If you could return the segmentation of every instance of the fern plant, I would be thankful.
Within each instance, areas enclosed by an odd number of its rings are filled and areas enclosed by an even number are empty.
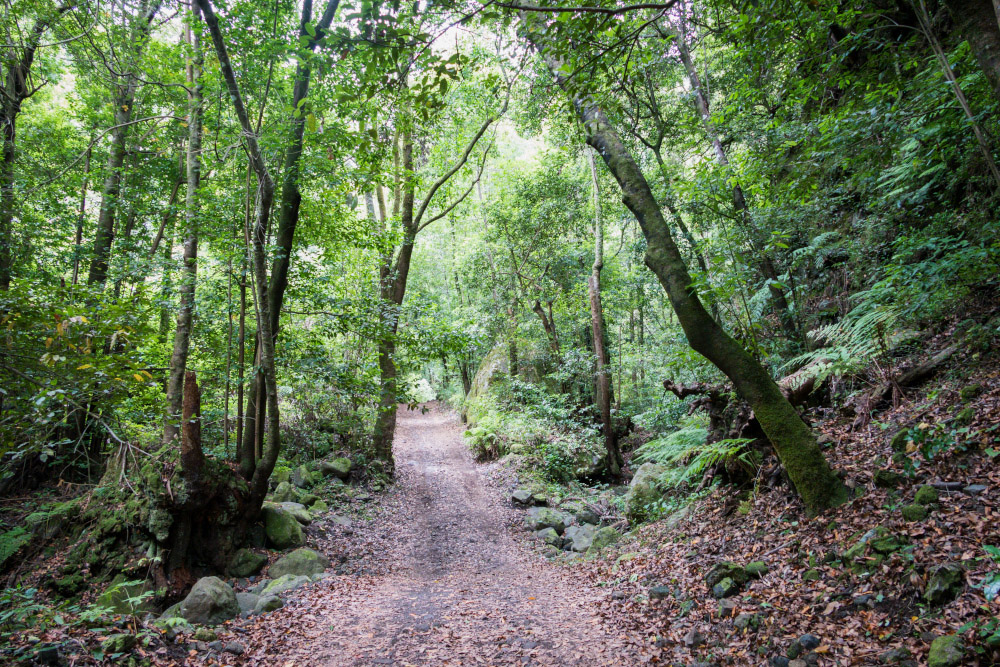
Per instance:
[[[748,448],[753,439],[726,439],[710,443],[706,442],[709,431],[700,423],[696,422],[687,425],[663,438],[653,440],[639,447],[633,460],[640,463],[651,462],[665,465],[669,468],[661,480],[664,484],[675,487],[697,483],[709,468],[721,462],[731,462],[745,468],[748,473],[753,474],[760,465],[760,453]]]
[[[31,534],[22,527],[19,526],[0,534],[0,569],[6,561],[31,540]]]

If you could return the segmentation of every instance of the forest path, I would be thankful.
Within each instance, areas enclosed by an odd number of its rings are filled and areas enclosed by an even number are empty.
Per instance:
[[[284,629],[258,634],[249,657],[252,664],[339,665],[605,665],[630,663],[616,656],[619,643],[594,610],[602,593],[572,580],[564,570],[545,561],[517,540],[510,527],[516,516],[497,490],[488,485],[461,439],[461,428],[453,414],[434,408],[425,413],[400,409],[396,439],[397,483],[373,521],[383,548],[384,574],[334,577],[304,592],[295,602],[275,614],[285,615]]]

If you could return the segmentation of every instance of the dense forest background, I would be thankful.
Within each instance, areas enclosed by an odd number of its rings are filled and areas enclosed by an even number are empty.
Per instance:
[[[256,530],[277,485],[341,460],[354,484],[379,493],[394,479],[393,439],[398,411],[436,400],[460,412],[469,445],[481,461],[499,460],[540,489],[609,489],[650,477],[653,496],[610,494],[606,510],[635,526],[661,519],[725,486],[740,516],[776,493],[806,518],[861,495],[857,470],[884,472],[879,488],[952,479],[935,465],[970,478],[994,473],[998,434],[993,402],[998,337],[1000,21],[991,2],[723,0],[535,6],[522,2],[274,1],[8,0],[2,11],[0,262],[0,557],[8,611],[85,599],[93,582],[148,580],[162,604],[179,600],[202,573],[223,571]],[[997,525],[989,512],[975,552],[979,609],[960,619],[985,665],[997,644]],[[30,562],[57,558],[48,584],[30,583]],[[0,617],[8,638],[32,625],[28,612]]]

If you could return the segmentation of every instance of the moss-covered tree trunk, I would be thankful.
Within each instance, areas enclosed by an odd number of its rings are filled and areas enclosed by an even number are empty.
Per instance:
[[[576,90],[569,92],[578,115],[587,133],[587,141],[601,156],[621,187],[624,203],[636,217],[648,244],[644,263],[654,272],[665,291],[692,348],[704,356],[732,380],[737,390],[750,404],[809,511],[813,512],[842,503],[847,499],[846,489],[826,461],[812,432],[783,394],[766,369],[729,335],[708,313],[695,292],[690,275],[646,179],[600,106],[589,96]],[[564,77],[559,71],[559,63],[545,55],[545,37],[532,19],[525,20],[526,36],[541,52],[554,76],[566,88]]]

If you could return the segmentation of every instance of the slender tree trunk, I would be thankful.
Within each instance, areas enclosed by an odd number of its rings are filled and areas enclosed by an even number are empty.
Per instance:
[[[593,99],[579,92],[570,92],[570,96],[587,135],[587,143],[597,150],[621,187],[624,203],[636,217],[647,241],[646,264],[657,276],[693,349],[703,355],[732,380],[737,391],[747,400],[785,467],[808,511],[815,512],[844,502],[847,498],[846,490],[825,460],[813,434],[763,366],[722,329],[706,310],[691,286],[691,277],[650,188],[639,167],[602,110]],[[536,19],[521,13],[527,36],[545,56],[544,39]],[[547,64],[560,85],[566,86],[557,61],[546,56]]]
[[[72,280],[73,286],[78,284],[83,238],[83,234],[86,218],[87,192],[89,186],[91,165],[92,149],[88,148],[85,155],[84,178],[81,188],[81,193],[78,217],[74,240],[74,254]]]
[[[115,218],[119,205],[123,166],[126,153],[126,142],[139,80],[134,72],[124,72],[119,82],[115,84],[116,91],[113,98],[115,127],[111,132],[111,140],[94,244],[88,279],[88,285],[103,287],[106,282],[111,250],[114,238]],[[134,42],[134,58],[140,59],[149,37],[152,22],[161,4],[160,0],[143,0],[139,10],[138,25]]]
[[[253,245],[253,267],[256,284],[256,302],[262,368],[268,412],[271,416],[268,426],[268,445],[249,482],[249,499],[252,515],[261,506],[268,487],[268,480],[277,460],[280,449],[280,437],[274,342],[271,327],[268,293],[266,232],[274,196],[274,184],[265,162],[255,133],[249,119],[216,16],[209,0],[196,0],[202,11],[214,44],[223,77],[241,127],[249,158],[258,182],[258,198],[257,212],[251,236]]]
[[[303,111],[303,104],[307,100],[311,78],[311,69],[303,58],[297,65],[291,103],[292,108],[299,111],[298,117],[293,114],[291,136],[284,158],[284,167],[279,204],[278,221],[268,294],[271,331],[276,345],[284,294],[288,284],[288,274],[292,257],[295,231],[299,217],[301,201],[299,165],[303,149],[306,115]],[[254,464],[246,453],[262,451],[264,427],[267,416],[268,405],[261,400],[260,373],[252,377],[247,395],[246,416],[254,421],[256,428],[245,428],[241,472],[246,476],[253,475]],[[339,4],[339,0],[328,0],[323,13],[312,27],[312,0],[304,0],[302,7],[299,28],[299,39],[306,39],[308,51],[314,51],[329,27]],[[307,26],[313,30],[311,35]]]
[[[179,305],[167,390],[167,411],[164,422],[163,443],[168,444],[178,436],[180,428],[179,422],[184,404],[185,374],[192,330],[197,274],[198,220],[199,216],[197,194],[200,179],[203,90],[201,78],[202,62],[201,44],[198,32],[187,25],[186,32],[192,55],[187,65],[187,77],[189,96],[187,166],[187,189],[186,196],[184,250]],[[193,21],[200,22],[200,9],[193,5]]]
[[[621,473],[622,457],[618,447],[617,439],[611,414],[612,394],[611,378],[609,370],[609,356],[607,351],[603,309],[601,297],[601,274],[603,267],[603,223],[601,211],[599,180],[593,151],[587,151],[591,170],[595,212],[594,227],[594,259],[591,274],[588,280],[588,294],[595,353],[595,403],[601,420],[606,451],[606,461],[608,473],[613,477],[619,477]]]
[[[968,43],[991,87],[996,99],[1000,100],[1000,27],[997,14],[1000,10],[994,0],[943,0],[960,34]],[[919,5],[916,9],[919,14],[923,12]]]
[[[795,340],[799,338],[784,291],[776,283],[778,275],[770,256],[764,247],[764,242],[753,220],[741,186],[737,181],[732,186],[733,205],[739,220],[749,239],[752,248],[758,260],[761,272],[768,281],[768,289],[778,311],[779,317],[786,334],[789,338]],[[727,169],[731,166],[717,128],[711,119],[708,100],[686,43],[686,34],[680,33],[675,41],[694,94],[696,107],[706,134],[709,139],[719,165]]]
[[[946,78],[951,85],[956,98],[963,110],[969,123],[981,154],[994,180],[995,185],[1000,189],[1000,171],[993,156],[992,149],[959,83],[944,51],[933,30],[930,17],[923,0],[917,0],[917,11],[922,30],[932,49]],[[996,68],[1000,66],[1000,42],[992,41],[1000,37],[995,13],[986,11],[988,3],[978,0],[967,4],[969,8],[959,20],[969,34],[978,36],[981,41],[976,44],[970,43],[980,60],[980,64],[996,92],[997,88],[988,69],[992,71],[993,78],[997,75]],[[979,15],[978,20],[971,18]]]

